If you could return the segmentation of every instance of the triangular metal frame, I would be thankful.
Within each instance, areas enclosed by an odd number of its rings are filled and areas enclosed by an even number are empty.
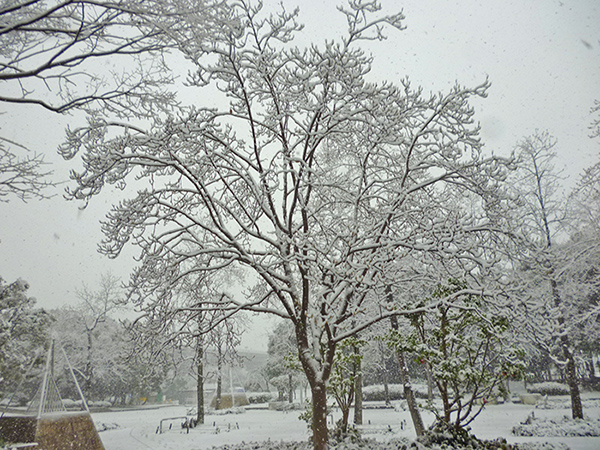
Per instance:
[[[67,410],[64,406],[54,378],[54,341],[52,341],[48,351],[42,384],[38,390],[33,400],[30,404],[27,410],[28,413],[37,412],[37,419],[41,418],[43,414],[58,412],[64,412]]]
[[[54,354],[55,342],[52,341],[47,353],[46,362],[43,376],[43,380],[34,397],[27,409],[27,413],[32,415],[35,414],[38,420],[45,414],[60,412],[66,412],[67,410],[64,405],[54,377]],[[89,407],[66,352],[61,345],[61,349],[68,367],[69,371],[74,382],[81,400],[84,410],[89,413]],[[21,382],[11,397],[8,404],[2,414],[3,417],[14,396],[24,382],[34,363],[33,360]]]
[[[64,348],[64,347],[61,346],[62,351],[65,358],[66,362],[77,389],[81,400],[85,410],[89,413],[89,408],[86,400],[82,390],[75,375],[74,371],[71,365],[70,361]]]

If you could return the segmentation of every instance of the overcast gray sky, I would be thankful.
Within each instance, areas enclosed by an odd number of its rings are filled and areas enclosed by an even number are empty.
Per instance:
[[[595,99],[600,99],[600,2],[596,0],[382,0],[383,9],[390,12],[403,8],[407,30],[400,32],[388,30],[388,41],[368,45],[375,58],[372,77],[394,81],[407,77],[426,91],[448,90],[455,82],[469,86],[482,83],[487,75],[492,83],[488,98],[474,103],[483,128],[483,139],[489,152],[508,154],[519,140],[538,129],[550,131],[558,140],[559,164],[564,166],[572,181],[581,170],[600,159],[600,141],[588,138],[591,120],[590,109]],[[76,203],[62,200],[62,186],[54,191],[57,195],[50,200],[40,201],[0,203],[0,277],[10,282],[20,277],[30,282],[30,294],[37,298],[39,306],[49,308],[76,302],[74,290],[83,283],[93,286],[106,270],[126,279],[133,264],[134,248],[114,261],[98,254],[95,249],[101,237],[99,222],[119,193],[110,190],[97,198],[82,212]],[[79,162],[63,162],[56,154],[56,148],[63,138],[65,125],[78,119],[69,116],[60,117],[32,107],[0,105],[0,125],[2,134],[44,154],[57,180],[66,180],[69,168],[78,167]],[[338,2],[318,0],[282,0],[287,9],[300,6],[300,21],[306,25],[297,43],[317,42],[338,36],[345,30],[345,19],[334,9]],[[278,2],[266,1],[270,8]]]

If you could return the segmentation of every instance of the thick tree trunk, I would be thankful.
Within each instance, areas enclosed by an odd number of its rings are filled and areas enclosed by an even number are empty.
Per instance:
[[[387,374],[386,372],[384,379],[384,392],[385,402],[386,406],[387,406],[391,405],[391,401],[390,398],[388,380]]]
[[[311,383],[312,399],[313,425],[313,450],[328,450],[327,406],[327,398],[326,383],[314,381]]]
[[[363,421],[363,395],[362,384],[363,384],[361,363],[360,361],[356,364],[355,373],[355,379],[354,394],[355,398],[354,405],[354,424],[358,425],[362,425]],[[358,349],[355,350],[358,351]]]
[[[451,418],[451,411],[450,407],[448,391],[446,382],[443,382],[439,388],[444,410],[444,419],[446,423],[450,424]]]
[[[428,395],[428,399],[430,402],[433,401],[433,389],[434,391],[433,383],[432,370],[431,366],[428,362],[426,365],[426,375],[427,381]]]
[[[327,382],[331,374],[336,348],[336,342],[330,339],[324,344],[320,344],[317,349],[313,349],[309,343],[313,340],[313,346],[315,336],[308,332],[309,328],[304,321],[297,323],[295,328],[298,352],[298,356],[312,393],[312,435],[313,450],[328,450],[327,401]],[[303,301],[308,303],[308,296],[304,296]],[[305,292],[308,292],[308,287],[305,285]],[[315,355],[314,350],[318,350],[318,355]],[[307,319],[303,315],[301,319]]]
[[[380,340],[378,343],[379,352],[381,359],[380,363],[382,370],[382,379],[384,390],[385,402],[386,406],[391,404],[389,392],[389,372],[387,367],[385,355],[383,351],[383,345]]]
[[[326,352],[321,353],[324,357],[325,361],[318,362],[312,359],[312,356],[308,356],[307,336],[303,333],[304,329],[297,329],[297,333],[299,345],[299,357],[312,393],[312,421],[311,425],[313,436],[312,435],[313,450],[328,450],[327,401],[327,381],[331,373],[331,367],[335,352],[335,344],[331,344]]]
[[[404,396],[407,402],[411,417],[415,430],[417,436],[422,436],[424,433],[424,425],[412,390],[403,352],[397,350],[396,355],[399,366],[399,372],[404,391]]]
[[[404,353],[401,351],[396,351],[396,356],[398,363],[400,376],[404,391],[404,396],[407,402],[414,428],[417,436],[422,436],[424,433],[424,425],[413,393],[407,368],[405,362]],[[391,317],[391,328],[396,331],[399,329],[397,317]]]
[[[222,384],[222,364],[220,360],[218,361],[218,365],[217,372],[218,370],[217,379],[217,387],[216,396],[215,409],[219,410],[221,407]]]
[[[577,378],[575,360],[572,353],[569,349],[568,344],[568,337],[563,336],[565,342],[563,342],[563,350],[564,356],[567,361],[566,370],[566,374],[567,382],[570,388],[572,416],[575,419],[583,419],[583,411],[579,388]]]
[[[84,385],[85,395],[89,401],[91,397],[91,390],[93,374],[93,365],[92,361],[93,351],[93,345],[92,330],[87,329],[87,358],[85,372],[85,383]]]
[[[568,336],[562,333],[561,338],[561,343],[563,351],[563,355],[567,363],[565,372],[567,382],[570,389],[572,416],[575,419],[583,419],[583,411],[580,393],[578,385],[576,370],[576,365],[573,353],[570,350],[570,341]],[[554,298],[555,307],[560,308],[561,304],[561,299],[556,280],[552,278],[550,282]],[[565,322],[564,317],[560,313],[558,320],[559,325],[562,327]]]
[[[203,355],[204,351],[202,343],[201,338],[198,338],[197,359],[197,423],[204,424],[205,418],[204,391],[204,384],[203,361]]]

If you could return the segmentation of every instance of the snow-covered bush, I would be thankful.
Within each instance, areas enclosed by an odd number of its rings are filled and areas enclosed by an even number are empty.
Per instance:
[[[269,402],[276,400],[277,396],[277,395],[270,392],[258,392],[254,393],[247,393],[247,397],[250,404],[268,403]]]
[[[95,427],[98,432],[120,429],[122,427],[118,424],[113,422],[109,423],[99,422],[95,422]]]
[[[370,439],[346,440],[342,441],[330,446],[330,450],[404,450],[410,447],[411,442],[404,437],[399,439],[393,439],[387,442],[380,442]],[[311,450],[313,445],[308,442],[284,442],[269,441],[265,442],[252,442],[235,445],[228,445],[212,449],[214,450]]]
[[[442,449],[446,450],[479,449],[503,449],[510,448],[514,450],[551,450],[556,449],[567,450],[565,444],[560,443],[556,444],[533,442],[514,444],[509,446],[505,441],[482,441],[475,439],[464,446],[454,443],[450,445],[429,443],[427,447],[420,441],[412,442],[405,438],[396,438],[386,442],[382,442],[370,439],[360,439],[356,441],[345,440],[334,445],[330,445],[330,450],[405,450],[409,449],[420,450],[438,450]],[[215,447],[211,450],[312,450],[312,445],[308,442],[284,442],[269,441],[265,442],[253,442]]]
[[[363,401],[385,401],[386,399],[385,389],[383,385],[372,385],[363,387]],[[389,384],[388,387],[389,400],[400,400],[404,398],[403,386],[399,384]],[[413,393],[415,397],[424,399],[428,397],[427,388],[425,385],[417,384],[412,384]]]
[[[82,408],[82,402],[81,400],[77,400],[77,401],[67,398],[63,399],[62,398],[62,403],[65,408],[70,409]]]
[[[565,416],[561,419],[545,419],[543,420],[530,416],[526,421],[517,426],[513,427],[512,433],[517,436],[533,436],[556,437],[569,437],[584,436],[595,437],[600,436],[600,419],[587,420],[583,419],[574,419]]]
[[[513,344],[508,338],[512,331],[509,316],[494,310],[483,296],[471,293],[461,294],[469,287],[463,279],[450,279],[439,284],[431,291],[431,299],[440,299],[456,294],[451,303],[440,304],[437,308],[412,315],[410,319],[410,327],[402,332],[395,330],[388,335],[389,344],[398,351],[410,354],[428,367],[437,387],[440,397],[444,398],[443,411],[433,410],[439,418],[458,427],[466,427],[476,418],[488,400],[504,394],[504,380],[510,377],[517,378],[524,369],[524,350]]]
[[[20,390],[13,400],[13,405],[24,406],[28,400],[32,398],[38,386],[36,381],[28,381],[20,385],[25,372],[34,368],[27,369],[33,363],[36,367],[31,374],[38,370],[42,359],[37,357],[45,352],[45,346],[49,339],[47,335],[48,328],[52,321],[52,317],[42,309],[35,308],[36,299],[28,296],[29,283],[20,279],[8,284],[0,275],[0,395],[4,396],[13,395],[15,387],[20,386]]]
[[[0,401],[0,406],[4,407],[7,406],[27,406],[30,400],[30,396],[22,392],[17,392],[10,397],[6,397]]]
[[[539,393],[543,395],[550,395],[548,396],[557,395],[568,395],[570,392],[568,385],[556,382],[544,382],[540,383],[536,383],[528,386],[527,391],[531,393]]]
[[[99,400],[101,401],[92,401],[88,402],[88,404],[90,407],[103,408],[107,408],[112,406],[111,402]]]
[[[383,385],[372,385],[363,387],[363,401],[385,401],[386,397],[385,390]],[[403,399],[403,389],[401,385],[397,384],[388,384],[388,390],[389,400],[398,400]]]
[[[213,415],[221,415],[238,414],[242,414],[246,412],[245,408],[241,407],[232,407],[232,408],[213,410],[211,408],[210,414]]]
[[[460,449],[504,449],[508,446],[506,440],[502,439],[489,441],[487,440],[481,440],[470,434],[468,430],[463,428],[458,428],[442,420],[438,420],[428,429],[423,436],[417,438],[417,443],[423,444],[425,448]]]

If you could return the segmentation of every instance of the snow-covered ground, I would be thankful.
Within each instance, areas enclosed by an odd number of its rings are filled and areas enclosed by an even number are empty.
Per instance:
[[[243,414],[207,415],[206,424],[190,430],[189,434],[180,428],[180,420],[175,420],[170,431],[168,421],[163,423],[164,433],[156,434],[162,419],[185,416],[187,408],[178,406],[153,409],[148,408],[134,411],[94,413],[93,417],[96,424],[119,425],[117,429],[102,431],[100,435],[106,450],[202,450],[227,444],[256,441],[302,441],[308,438],[306,423],[298,419],[299,411],[283,412],[264,410],[249,410]],[[560,419],[571,411],[563,408],[541,409],[528,405],[507,403],[499,405],[488,405],[472,425],[472,432],[481,439],[494,439],[503,436],[509,443],[534,442],[564,443],[573,450],[600,450],[600,437],[525,437],[512,435],[511,430],[533,413],[537,419]],[[396,437],[415,438],[408,411],[398,409],[365,409],[364,414],[364,424],[361,428],[365,437],[386,440]],[[586,418],[600,420],[600,409],[597,402],[588,402],[593,406],[585,409]],[[433,415],[425,412],[424,419],[428,425],[433,421]],[[334,412],[330,420],[337,420],[340,413]],[[567,408],[568,402],[566,397],[561,399]]]

